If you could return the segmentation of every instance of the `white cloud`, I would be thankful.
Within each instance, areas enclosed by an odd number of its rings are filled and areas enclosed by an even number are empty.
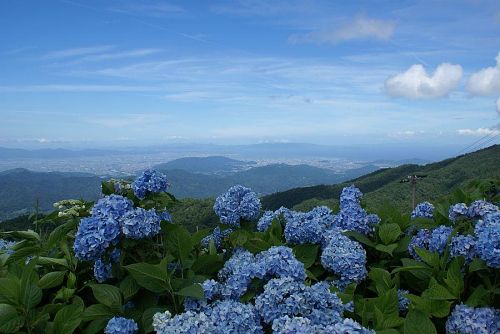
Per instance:
[[[385,90],[390,96],[397,97],[403,97],[413,99],[431,99],[443,97],[449,94],[455,88],[459,85],[462,75],[462,67],[459,65],[455,65],[447,63],[443,63],[436,68],[435,72],[429,75],[423,66],[419,64],[412,65],[407,71],[398,74],[387,79],[385,83]]]
[[[475,136],[496,135],[500,134],[500,130],[495,128],[478,128],[476,129],[461,129],[457,130],[458,134],[462,135]]]
[[[360,39],[379,39],[384,40],[388,39],[393,35],[395,28],[395,23],[391,21],[372,19],[361,16],[339,27],[335,27],[332,29],[320,30],[302,34],[294,34],[289,37],[289,42],[294,43],[329,43],[334,44],[344,41]]]
[[[467,87],[469,92],[474,95],[492,95],[500,93],[500,51],[496,58],[496,67],[488,67],[481,70],[475,73],[473,73],[469,79]]]

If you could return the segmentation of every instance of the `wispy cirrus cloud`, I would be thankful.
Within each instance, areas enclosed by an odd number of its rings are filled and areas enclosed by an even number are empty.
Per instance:
[[[43,85],[36,85],[14,86],[0,86],[0,93],[52,93],[75,92],[91,92],[96,93],[103,92],[101,93],[112,92],[141,92],[162,91],[163,88],[156,86],[144,86],[122,85],[94,85],[72,84],[47,84]]]
[[[72,48],[53,51],[41,56],[42,59],[57,59],[73,57],[82,56],[110,51],[115,47],[111,45],[103,45],[101,46],[84,47],[76,48]]]
[[[496,135],[500,135],[500,130],[497,126],[492,128],[487,128],[467,129],[461,129],[457,130],[457,133],[461,135],[472,136],[480,136],[491,135],[495,136]]]
[[[389,39],[394,33],[396,26],[395,22],[387,20],[374,19],[363,16],[359,16],[350,21],[337,26],[333,26],[327,29],[317,30],[306,33],[293,34],[289,38],[289,43],[307,43],[330,44],[335,44],[347,41],[368,39],[385,40]]]
[[[187,11],[182,7],[171,3],[156,1],[149,1],[147,2],[126,2],[116,6],[110,8],[111,11],[120,13],[129,14],[133,14],[146,16],[159,17],[169,16],[177,14],[185,13]]]

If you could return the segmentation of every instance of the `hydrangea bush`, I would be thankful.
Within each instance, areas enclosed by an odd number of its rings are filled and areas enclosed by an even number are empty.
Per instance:
[[[419,203],[412,212],[403,213],[386,206],[372,213],[363,206],[361,190],[353,185],[344,188],[340,194],[340,208],[336,213],[324,205],[305,212],[282,207],[277,210],[264,210],[256,193],[243,186],[234,186],[216,199],[213,208],[218,218],[210,229],[190,233],[170,218],[169,210],[178,202],[167,192],[169,184],[166,175],[149,169],[133,180],[110,180],[102,183],[103,197],[94,203],[70,200],[57,203],[55,212],[40,222],[58,226],[47,236],[31,231],[4,232],[0,241],[0,333],[159,333],[278,333],[371,334],[500,333],[499,293],[500,287],[500,215],[497,196],[486,200],[475,195],[458,194],[456,199],[449,197],[433,203]]]

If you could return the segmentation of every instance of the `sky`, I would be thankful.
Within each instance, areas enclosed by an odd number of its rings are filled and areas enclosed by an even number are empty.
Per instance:
[[[182,142],[197,143],[236,144],[271,142],[303,142],[335,145],[372,144],[445,145],[466,146],[486,136],[494,143],[500,141],[500,1],[367,1],[261,0],[205,1],[118,1],[66,0],[28,1],[2,0],[0,4],[0,146],[12,147],[97,146],[131,146]]]

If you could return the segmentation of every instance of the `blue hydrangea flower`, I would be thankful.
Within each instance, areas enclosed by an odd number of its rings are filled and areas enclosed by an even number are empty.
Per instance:
[[[272,327],[274,334],[375,334],[374,331],[363,327],[358,323],[351,319],[344,319],[333,324],[330,324],[326,326],[320,325],[314,325],[309,319],[301,317],[291,317],[285,316],[275,320]]]
[[[107,218],[111,218],[119,222],[120,222],[124,214],[133,208],[133,203],[128,199],[120,195],[112,194],[98,200],[94,205],[91,211],[92,216],[97,217]]]
[[[16,242],[4,240],[5,239],[0,239],[0,252],[2,252],[2,251],[8,254],[13,254],[14,252],[12,249],[12,248],[16,243]]]
[[[226,193],[217,197],[214,206],[214,211],[220,219],[222,223],[239,228],[241,219],[250,220],[256,219],[258,217],[261,207],[260,201],[256,194],[249,189],[240,185],[231,187]]]
[[[500,332],[500,311],[495,309],[486,307],[480,308],[474,308],[461,304],[456,306],[446,322],[446,334],[491,334]]]
[[[282,277],[290,277],[296,280],[303,281],[306,277],[305,269],[303,263],[296,259],[291,248],[284,246],[273,246],[267,250],[257,254],[255,260],[254,275],[259,278]]]
[[[286,224],[284,230],[284,235],[286,240],[288,244],[316,244],[320,242],[322,238],[323,231],[323,227],[321,224],[319,219],[314,215],[307,213],[297,212],[293,212],[291,216],[286,220]]]
[[[416,260],[421,260],[419,255],[416,253],[415,248],[419,248],[426,249],[428,248],[431,235],[430,231],[426,229],[420,229],[415,236],[413,236],[408,246],[408,251],[411,256]]]
[[[208,308],[205,312],[214,326],[214,333],[219,334],[238,334],[242,333],[255,334],[259,334],[263,333],[263,329],[260,323],[260,319],[253,305],[251,304],[244,304],[237,301],[229,300],[215,302],[210,308]]]
[[[219,227],[216,227],[211,234],[210,234],[201,240],[201,243],[202,247],[207,248],[213,239],[214,245],[217,249],[221,249],[223,239],[224,239],[231,234],[234,230],[230,228],[222,231]]]
[[[325,206],[318,206],[309,211],[308,215],[315,217],[315,219],[319,220],[319,222],[323,228],[324,229],[329,229],[333,228],[335,220],[336,215],[334,214],[333,213],[331,209]]]
[[[150,238],[158,234],[160,230],[160,223],[161,219],[158,215],[154,209],[148,210],[141,208],[136,208],[133,210],[129,211],[124,215],[123,220],[122,230],[124,235],[128,238],[135,239]]]
[[[480,219],[484,217],[488,214],[490,213],[494,213],[499,211],[499,208],[495,205],[486,201],[482,200],[477,200],[470,204],[469,208],[468,209],[468,214],[469,218],[474,219]]]
[[[450,205],[449,212],[449,220],[455,223],[459,218],[463,218],[468,216],[468,208],[466,204],[464,203],[458,203],[451,206]]]
[[[210,280],[206,280],[201,284],[204,292],[204,299],[194,299],[188,297],[184,299],[184,309],[187,311],[197,311],[204,310],[208,305],[208,303],[220,297],[222,289],[222,285],[218,282],[212,279],[208,279]]]
[[[265,211],[264,213],[258,221],[257,224],[257,230],[261,232],[263,232],[267,230],[272,224],[272,221],[277,217],[275,213],[276,212],[271,211],[267,210],[269,211]]]
[[[264,322],[271,324],[275,320],[285,316],[298,316],[306,318],[311,321],[312,324],[323,325],[334,323],[340,321],[343,310],[343,305],[341,301],[335,293],[330,292],[329,285],[325,282],[321,282],[309,287],[302,282],[297,281],[290,277],[271,279],[264,287],[264,291],[255,300],[255,306]]]
[[[168,312],[155,314],[153,321],[153,326],[157,334],[169,334],[173,333],[180,334],[209,334],[216,333],[214,324],[211,320],[205,313],[201,312],[188,311],[171,317],[170,313]]]
[[[353,320],[348,318],[347,318],[340,322],[326,327],[324,333],[335,334],[373,334],[377,333],[374,330],[368,329],[364,327],[360,324]]]
[[[163,212],[158,213],[160,218],[160,220],[170,222],[172,222],[172,217],[170,213],[166,211],[161,211]]]
[[[478,256],[486,262],[489,267],[496,268],[500,268],[500,212],[487,214],[484,220],[478,222],[475,227],[476,243],[475,248]]]
[[[440,255],[443,254],[445,248],[447,244],[449,238],[454,228],[442,225],[433,230],[431,234],[431,236],[429,240],[429,245],[428,247],[430,251],[434,252],[438,252]]]
[[[102,283],[106,281],[110,278],[112,277],[112,266],[110,263],[106,263],[100,259],[98,259],[94,264],[94,276],[96,280],[100,283]]]
[[[339,276],[339,287],[345,286],[351,283],[357,283],[363,280],[367,276],[366,263],[366,252],[359,242],[353,241],[347,237],[339,233],[336,237],[331,239],[323,250],[321,257],[321,263],[323,267],[333,272]]]
[[[134,320],[121,317],[114,317],[108,322],[104,332],[106,334],[134,334],[138,332],[138,325]]]
[[[408,309],[408,307],[411,302],[405,295],[409,294],[409,291],[407,290],[402,289],[398,289],[397,293],[398,299],[398,307],[400,312],[406,312]]]
[[[356,231],[366,235],[371,234],[374,230],[374,226],[380,222],[380,218],[373,214],[369,216],[361,206],[360,202],[362,195],[361,191],[353,185],[343,189],[340,198],[340,211],[338,215],[332,216],[334,220],[333,225],[345,231]]]
[[[473,236],[469,235],[457,235],[452,238],[450,244],[450,256],[454,258],[455,257],[462,256],[465,258],[466,262],[470,262],[475,255],[475,240]]]
[[[165,192],[170,185],[169,184],[166,176],[160,172],[150,169],[143,172],[138,178],[136,178],[132,184],[132,188],[135,195],[137,197],[140,199],[144,199],[148,193],[154,193]]]
[[[109,246],[117,243],[120,235],[120,226],[118,221],[110,217],[106,218],[90,216],[82,219],[80,222],[75,238],[74,247],[75,256],[81,260],[95,260],[101,257]]]
[[[434,207],[431,203],[427,202],[422,202],[417,205],[413,211],[411,215],[411,219],[420,218],[418,217],[424,218],[433,219],[433,213]]]

